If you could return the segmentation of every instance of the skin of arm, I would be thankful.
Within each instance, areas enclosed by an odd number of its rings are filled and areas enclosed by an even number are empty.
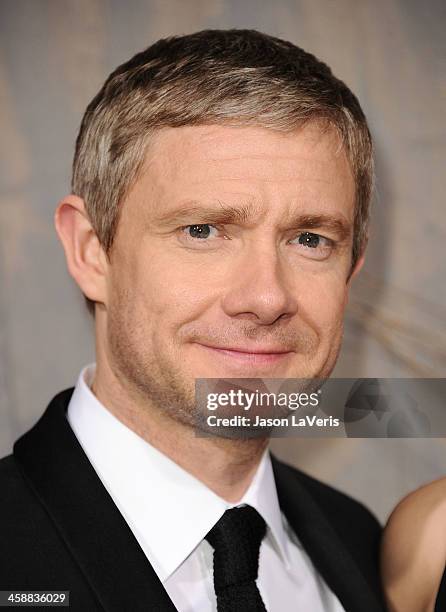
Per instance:
[[[411,493],[400,502],[391,514],[384,531],[381,552],[381,573],[389,611],[394,612],[434,612],[436,597],[445,567],[446,555],[446,477],[419,488]]]

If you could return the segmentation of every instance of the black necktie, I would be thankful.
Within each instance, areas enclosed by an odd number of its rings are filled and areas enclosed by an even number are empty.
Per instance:
[[[218,612],[267,612],[255,581],[257,579],[260,545],[266,532],[266,525],[264,520],[252,506],[244,506],[228,509],[217,523],[206,536],[206,540],[211,544],[214,549],[213,566],[214,570],[214,586],[217,599],[217,606]]]

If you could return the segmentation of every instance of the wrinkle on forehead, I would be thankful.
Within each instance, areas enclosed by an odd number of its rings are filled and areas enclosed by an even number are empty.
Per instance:
[[[309,124],[291,133],[276,132],[270,129],[249,127],[199,126],[165,129],[156,134],[149,150],[145,165],[139,179],[132,190],[145,205],[145,214],[155,207],[170,207],[185,199],[216,200],[220,198],[233,204],[238,202],[239,194],[243,194],[243,200],[276,207],[280,203],[288,206],[313,204],[319,200],[323,209],[330,198],[343,203],[347,218],[353,215],[355,188],[353,176],[344,148],[340,146],[338,133],[333,129],[324,131],[316,125]]]
[[[235,163],[244,160],[261,162],[271,160],[281,164],[298,160],[316,162],[323,162],[330,158],[343,158],[349,166],[346,154],[339,135],[335,128],[323,128],[313,122],[287,133],[259,127],[230,127],[221,125],[187,126],[176,128],[166,128],[154,134],[147,152],[147,165],[152,165],[164,159],[174,168],[185,168],[190,160],[210,163],[215,162]],[[171,156],[172,148],[179,154],[176,158]],[[301,150],[301,143],[305,141],[305,152]]]

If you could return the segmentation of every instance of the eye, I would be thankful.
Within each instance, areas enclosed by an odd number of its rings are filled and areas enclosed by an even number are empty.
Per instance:
[[[297,244],[302,255],[313,259],[322,260],[326,259],[330,255],[334,248],[335,244],[333,240],[312,232],[303,232],[290,242],[292,244]]]
[[[216,237],[214,232],[212,235],[212,229],[218,232],[218,230],[215,226],[208,224],[196,224],[192,225],[185,226],[182,230],[185,234],[187,238],[202,240],[204,240],[212,236]]]
[[[305,232],[299,236],[298,241],[299,244],[306,246],[310,248],[317,248],[319,245],[322,237],[320,235],[308,232]]]

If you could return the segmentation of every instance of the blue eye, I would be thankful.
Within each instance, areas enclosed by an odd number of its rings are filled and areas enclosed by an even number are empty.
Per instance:
[[[193,225],[189,225],[184,228],[188,236],[188,237],[196,239],[204,239],[208,238],[211,234],[211,228],[217,229],[212,225],[208,224],[195,224]]]
[[[325,249],[329,248],[333,246],[333,241],[330,239],[315,233],[309,232],[303,232],[290,242],[296,244],[312,249]]]
[[[321,237],[320,235],[308,232],[303,232],[305,233],[300,234],[298,241],[299,241],[299,244],[312,248],[316,248],[319,246]]]
[[[335,241],[315,233],[309,232],[301,232],[295,239],[290,242],[296,246],[301,255],[311,259],[323,261],[328,258],[335,248]]]

